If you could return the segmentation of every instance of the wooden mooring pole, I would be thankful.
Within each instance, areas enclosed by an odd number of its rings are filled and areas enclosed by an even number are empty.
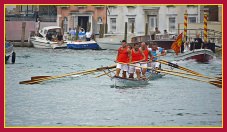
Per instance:
[[[108,24],[106,22],[105,27],[105,34],[107,34],[108,30]]]
[[[127,22],[125,22],[125,28],[124,37],[124,41],[125,39],[127,43]]]
[[[21,45],[23,48],[24,44],[25,34],[26,22],[22,22],[22,28],[21,41]]]
[[[145,37],[148,33],[148,23],[146,23],[145,28]]]
[[[104,26],[105,25],[101,24],[100,25],[99,38],[103,38],[104,30]]]

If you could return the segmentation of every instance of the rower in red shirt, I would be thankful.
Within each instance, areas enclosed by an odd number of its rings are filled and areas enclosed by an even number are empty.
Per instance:
[[[148,47],[146,43],[144,42],[142,42],[141,45],[140,49],[141,49],[145,56],[145,60],[139,64],[143,67],[144,67],[146,68],[142,68],[142,78],[146,79],[144,78],[146,78],[146,74],[147,68],[150,58],[153,58],[152,55],[148,49]]]
[[[135,43],[133,49],[131,51],[131,57],[132,55],[131,59],[132,57],[131,63],[132,63],[137,66],[140,66],[140,63],[139,62],[143,60],[145,60],[145,56],[141,49],[139,47],[139,43]],[[137,79],[140,79],[141,73],[141,69],[140,67],[130,66],[129,67],[129,78],[133,78],[134,73],[136,70]]]
[[[116,74],[115,76],[119,77],[120,71],[123,70],[123,74],[122,77],[125,78],[126,78],[126,72],[128,71],[128,67],[127,63],[129,63],[131,59],[131,50],[129,49],[125,40],[122,40],[122,46],[118,49],[118,53],[116,59],[117,64],[116,69]]]

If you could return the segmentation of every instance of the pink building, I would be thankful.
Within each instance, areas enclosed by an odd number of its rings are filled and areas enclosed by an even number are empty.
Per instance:
[[[83,5],[79,5],[71,6],[73,5],[67,6],[57,6],[57,25],[60,26],[62,25],[64,29],[64,32],[68,32],[69,30],[69,28],[75,28],[78,26],[85,29],[86,32],[88,28],[88,23],[91,23],[91,28],[92,33],[98,33],[100,29],[100,25],[102,24],[106,24],[106,6],[102,5],[98,6],[99,5],[89,6]]]

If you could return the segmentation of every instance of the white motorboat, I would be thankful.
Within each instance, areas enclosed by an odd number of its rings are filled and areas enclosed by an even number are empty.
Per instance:
[[[58,41],[57,38],[53,39],[55,41],[49,40],[48,41],[46,37],[48,33],[52,36],[56,36],[56,34],[61,32],[61,27],[55,26],[49,26],[47,27],[42,28],[44,29],[39,30],[39,35],[37,36],[30,36],[29,40],[33,45],[36,48],[54,48],[52,49],[59,48],[66,48],[67,46],[65,41]]]

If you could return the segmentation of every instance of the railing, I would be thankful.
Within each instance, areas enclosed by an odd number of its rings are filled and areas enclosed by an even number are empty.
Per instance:
[[[216,43],[220,43],[221,45],[222,41],[222,32],[211,29],[208,29],[208,41]],[[193,39],[197,37],[195,36],[199,33],[201,38],[204,38],[204,29],[200,28],[198,29],[187,29],[187,35],[189,39]],[[179,33],[184,32],[184,29],[177,29],[175,30]]]
[[[5,20],[8,21],[36,21],[36,18],[32,16],[6,16]],[[56,22],[57,17],[55,16],[39,16],[40,21],[43,22]]]
[[[6,16],[5,20],[8,21],[35,21],[36,19],[32,17],[10,17],[12,16],[8,17]]]

